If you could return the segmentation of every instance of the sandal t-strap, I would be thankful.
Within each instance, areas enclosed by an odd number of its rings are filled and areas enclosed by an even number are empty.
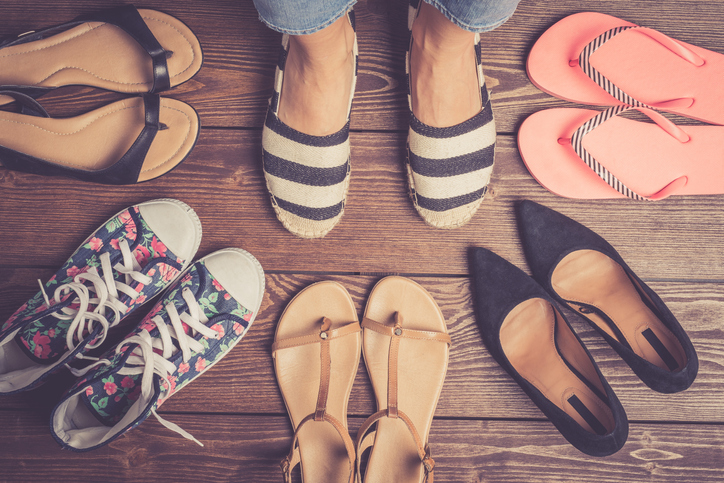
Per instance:
[[[361,331],[360,324],[356,321],[336,329],[331,329],[331,320],[323,316],[319,332],[303,336],[277,340],[272,344],[272,357],[276,357],[276,352],[279,350],[317,343],[321,344],[320,352],[321,362],[321,372],[319,390],[315,412],[308,415],[297,425],[289,454],[281,461],[280,466],[284,475],[285,483],[291,483],[291,473],[294,467],[300,463],[298,448],[298,438],[300,429],[310,421],[326,421],[333,426],[344,442],[350,466],[350,473],[349,483],[354,483],[355,446],[344,425],[336,418],[326,412],[331,372],[331,358],[330,344],[332,340],[347,336]]]
[[[376,433],[369,430],[379,420],[385,417],[393,419],[399,418],[403,421],[410,432],[415,442],[420,460],[424,467],[425,473],[424,483],[433,483],[435,462],[431,456],[429,445],[423,441],[410,418],[398,408],[398,376],[397,371],[400,342],[402,338],[410,339],[442,342],[451,345],[451,339],[448,333],[416,330],[402,328],[403,318],[400,312],[395,312],[395,326],[385,325],[366,317],[362,320],[362,328],[368,329],[391,338],[389,351],[387,403],[387,408],[379,411],[371,416],[363,423],[358,432],[356,444],[357,454],[357,478],[361,482],[360,455],[371,443],[371,437]]]

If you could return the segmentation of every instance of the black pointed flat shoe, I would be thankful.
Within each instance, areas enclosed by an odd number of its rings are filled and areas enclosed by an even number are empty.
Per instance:
[[[691,385],[698,371],[698,359],[692,343],[679,322],[656,293],[633,272],[613,247],[597,234],[575,221],[539,204],[526,200],[516,206],[522,242],[527,260],[535,279],[556,299],[581,315],[601,334],[646,385],[659,392],[668,393],[683,391]]]
[[[621,404],[589,353],[554,302],[541,286],[521,270],[495,254],[483,248],[473,248],[470,252],[470,263],[477,321],[486,345],[493,357],[514,379],[568,441],[579,450],[591,456],[605,456],[613,454],[624,445],[628,434],[628,420]]]

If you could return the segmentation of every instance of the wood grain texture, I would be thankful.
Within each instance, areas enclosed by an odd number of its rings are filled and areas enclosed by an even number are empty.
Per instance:
[[[655,282],[650,286],[659,293],[684,326],[698,351],[700,370],[694,385],[685,392],[669,395],[657,393],[646,387],[611,348],[580,318],[568,312],[569,319],[586,344],[624,406],[630,419],[639,421],[724,422],[724,401],[719,390],[724,384],[724,340],[720,321],[724,319],[724,288],[717,284]],[[163,412],[185,412],[191,406],[198,412],[284,414],[286,410],[276,383],[270,350],[277,321],[286,305],[301,289],[314,282],[327,279],[336,280],[349,290],[361,317],[368,294],[380,277],[277,274],[266,276],[266,295],[259,317],[238,347],[201,378],[170,399],[162,408]],[[469,418],[545,418],[517,385],[499,366],[484,347],[473,311],[469,280],[465,278],[416,277],[438,303],[446,319],[453,343],[447,375],[436,413],[440,417]],[[8,315],[35,291],[32,282],[37,270],[16,270],[0,288],[0,316]],[[73,383],[73,377],[64,375],[61,382],[51,387],[0,399],[0,409],[31,407],[39,411],[49,411],[53,400],[57,401],[63,389]],[[367,415],[377,411],[363,361],[359,368],[349,405],[349,414]],[[222,393],[210,399],[208,394],[216,388],[224,388]],[[5,310],[14,297],[17,302]]]
[[[287,452],[292,436],[291,427],[286,417],[272,416],[263,419],[242,415],[205,415],[177,414],[168,417],[204,443],[206,447],[201,448],[166,429],[151,417],[138,427],[107,446],[88,453],[64,452],[51,438],[47,423],[23,412],[0,411],[0,420],[4,436],[0,441],[0,464],[3,482],[74,482],[81,478],[85,481],[186,481],[276,483],[283,481],[278,463]],[[694,425],[632,424],[627,444],[615,455],[605,458],[589,457],[572,448],[548,422],[484,421],[456,421],[436,419],[432,425],[429,441],[435,462],[435,481],[476,482],[595,481],[614,483],[651,481],[679,483],[683,481],[718,482],[724,477],[720,462],[724,454],[724,427],[717,425]],[[363,420],[350,417],[350,430],[354,433]]]
[[[513,18],[500,28],[482,35],[483,63],[499,135],[491,190],[470,225],[449,232],[425,226],[408,199],[403,163],[408,119],[403,61],[406,42],[406,1],[361,0],[356,7],[361,66],[352,113],[352,177],[347,208],[341,223],[324,240],[300,240],[284,230],[274,216],[264,184],[261,163],[261,131],[281,37],[260,22],[251,0],[147,0],[138,6],[164,11],[184,21],[199,36],[205,54],[203,69],[192,80],[163,95],[189,102],[200,114],[202,126],[198,147],[179,168],[159,179],[136,186],[108,187],[0,170],[0,322],[37,291],[36,279],[48,279],[87,235],[118,210],[149,199],[171,197],[185,201],[198,212],[205,232],[198,256],[232,245],[252,251],[267,271],[267,291],[259,318],[242,342],[213,369],[162,405],[162,415],[207,443],[201,449],[151,419],[107,447],[88,453],[62,452],[48,432],[48,413],[75,379],[66,370],[38,390],[0,399],[0,481],[210,481],[281,482],[278,464],[291,442],[291,429],[274,376],[270,348],[279,315],[291,298],[306,285],[325,278],[339,281],[350,291],[360,315],[373,284],[386,273],[409,274],[431,292],[445,315],[453,341],[449,368],[430,437],[439,482],[527,482],[532,481],[671,482],[724,480],[724,196],[676,197],[654,203],[570,200],[550,194],[531,177],[517,153],[515,134],[525,117],[543,108],[571,106],[536,89],[525,75],[526,56],[538,36],[559,19],[582,10],[598,11],[659,30],[677,39],[724,53],[724,0],[548,1],[522,0]],[[680,394],[664,395],[648,390],[599,336],[575,315],[569,318],[621,400],[632,423],[628,443],[618,454],[607,458],[588,458],[566,442],[485,349],[473,314],[467,259],[468,246],[484,246],[527,270],[516,228],[514,201],[530,198],[586,224],[616,247],[632,268],[662,296],[689,334],[700,356],[700,371],[692,388]],[[123,0],[4,0],[0,6],[0,38],[64,22],[86,12],[127,3]],[[82,87],[66,87],[40,99],[54,117],[76,115],[120,99],[123,95]],[[352,433],[376,407],[363,363],[358,370],[349,405]],[[110,335],[105,347],[111,347],[141,318],[139,314]]]
[[[724,196],[675,197],[656,203],[634,202],[626,199],[601,201],[569,200],[555,196],[539,186],[524,167],[512,137],[499,136],[491,191],[470,223],[456,230],[438,230],[425,224],[414,209],[408,195],[403,167],[405,134],[355,133],[352,137],[352,175],[346,210],[341,223],[322,240],[306,240],[290,235],[276,219],[265,186],[261,164],[260,134],[255,131],[204,130],[192,156],[175,170],[159,179],[133,186],[99,187],[61,178],[48,178],[0,169],[0,209],[4,227],[0,235],[2,265],[60,267],[79,244],[106,219],[127,206],[153,198],[170,197],[184,201],[198,212],[204,232],[199,255],[229,246],[239,246],[255,254],[266,270],[384,273],[468,274],[467,248],[474,245],[489,248],[518,266],[526,267],[516,227],[514,201],[526,198],[538,201],[589,226],[616,247],[630,266],[644,279],[673,279],[724,280]],[[38,233],[53,233],[39,239]]]

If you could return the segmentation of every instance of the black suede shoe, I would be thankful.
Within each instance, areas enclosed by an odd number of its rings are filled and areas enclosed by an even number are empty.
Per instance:
[[[689,387],[695,379],[698,369],[698,359],[692,343],[675,317],[656,293],[637,277],[611,245],[591,230],[563,215],[526,199],[516,206],[520,231],[526,257],[535,279],[555,298],[583,316],[608,342],[646,385],[655,390],[664,393],[679,392]]]
[[[624,445],[628,434],[628,423],[624,409],[592,358],[549,295],[531,278],[518,268],[486,249],[474,248],[469,252],[477,321],[485,343],[493,357],[514,379],[568,441],[583,453],[594,456],[612,455]]]

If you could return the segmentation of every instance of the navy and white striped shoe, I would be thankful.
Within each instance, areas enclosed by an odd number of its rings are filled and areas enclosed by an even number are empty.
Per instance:
[[[270,100],[262,135],[263,165],[266,182],[277,217],[288,231],[302,238],[322,238],[340,221],[344,211],[351,173],[349,132],[349,116],[356,83],[358,60],[356,32],[353,49],[354,59],[354,71],[347,115],[347,123],[340,131],[326,136],[315,136],[302,133],[283,123],[278,116],[279,104],[290,37],[284,34],[282,41],[282,49],[276,70],[274,92]],[[354,12],[350,10],[347,15],[351,25],[355,29]]]
[[[410,81],[410,49],[412,45],[412,25],[419,11],[420,0],[411,0],[408,15],[408,26],[410,41],[406,55],[406,65],[410,122],[407,150],[408,155],[406,164],[411,198],[415,207],[426,223],[436,228],[456,228],[468,222],[479,207],[487,190],[493,167],[496,132],[489,95],[485,83],[481,61],[480,36],[476,33],[474,41],[477,72],[483,106],[479,113],[466,121],[451,127],[434,127],[423,123],[413,114]]]

